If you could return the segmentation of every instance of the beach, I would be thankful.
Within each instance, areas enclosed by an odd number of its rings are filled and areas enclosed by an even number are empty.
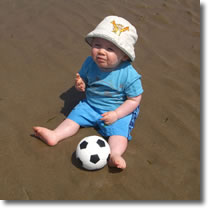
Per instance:
[[[175,0],[171,1],[163,0],[119,0],[94,1],[88,0],[37,0],[33,1],[21,0],[0,0],[0,7],[0,133],[0,199],[5,200],[200,200],[200,68],[200,2],[193,0]],[[132,65],[142,76],[142,82],[144,90],[139,116],[132,132],[133,139],[129,143],[128,148],[124,155],[128,167],[123,171],[117,171],[106,167],[97,171],[86,171],[80,168],[75,158],[76,146],[82,138],[92,135],[100,135],[94,128],[81,128],[77,134],[53,147],[48,146],[40,140],[34,137],[33,126],[42,126],[53,129],[64,120],[73,107],[85,96],[81,93],[77,92],[74,87],[75,74],[79,71],[84,61],[90,54],[90,47],[83,39],[103,18],[109,15],[122,16],[133,24],[137,29],[139,38],[135,47],[136,58]]]

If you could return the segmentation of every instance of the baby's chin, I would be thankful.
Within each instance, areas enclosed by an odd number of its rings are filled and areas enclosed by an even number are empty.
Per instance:
[[[120,64],[114,65],[109,65],[105,63],[97,63],[98,67],[102,70],[105,71],[112,71]]]

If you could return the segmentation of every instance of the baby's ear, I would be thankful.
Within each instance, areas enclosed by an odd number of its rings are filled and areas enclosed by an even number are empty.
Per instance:
[[[122,58],[122,61],[126,61],[131,59],[126,55],[123,55],[125,56]]]

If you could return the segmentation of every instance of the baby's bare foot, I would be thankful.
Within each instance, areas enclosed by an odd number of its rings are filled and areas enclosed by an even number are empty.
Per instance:
[[[126,163],[124,159],[119,155],[113,155],[115,156],[111,156],[108,164],[109,164],[110,167],[115,167],[121,169],[125,169],[126,167]]]
[[[57,141],[56,136],[54,132],[54,131],[48,129],[43,127],[33,127],[34,133],[35,131],[35,136],[39,138],[43,141],[50,146],[53,146],[57,144]]]

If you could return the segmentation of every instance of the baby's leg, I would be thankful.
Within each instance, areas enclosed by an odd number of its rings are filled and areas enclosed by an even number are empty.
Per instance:
[[[111,154],[109,162],[109,166],[112,167],[116,167],[121,169],[125,169],[126,167],[126,163],[122,155],[125,151],[127,149],[128,141],[126,137],[115,135],[110,137],[108,142],[110,146],[111,152]]]
[[[80,126],[75,122],[69,119],[65,119],[56,129],[52,130],[42,127],[33,127],[34,133],[35,131],[35,136],[36,136],[42,140],[50,146],[54,146],[55,145],[60,141],[75,134],[79,130]]]

